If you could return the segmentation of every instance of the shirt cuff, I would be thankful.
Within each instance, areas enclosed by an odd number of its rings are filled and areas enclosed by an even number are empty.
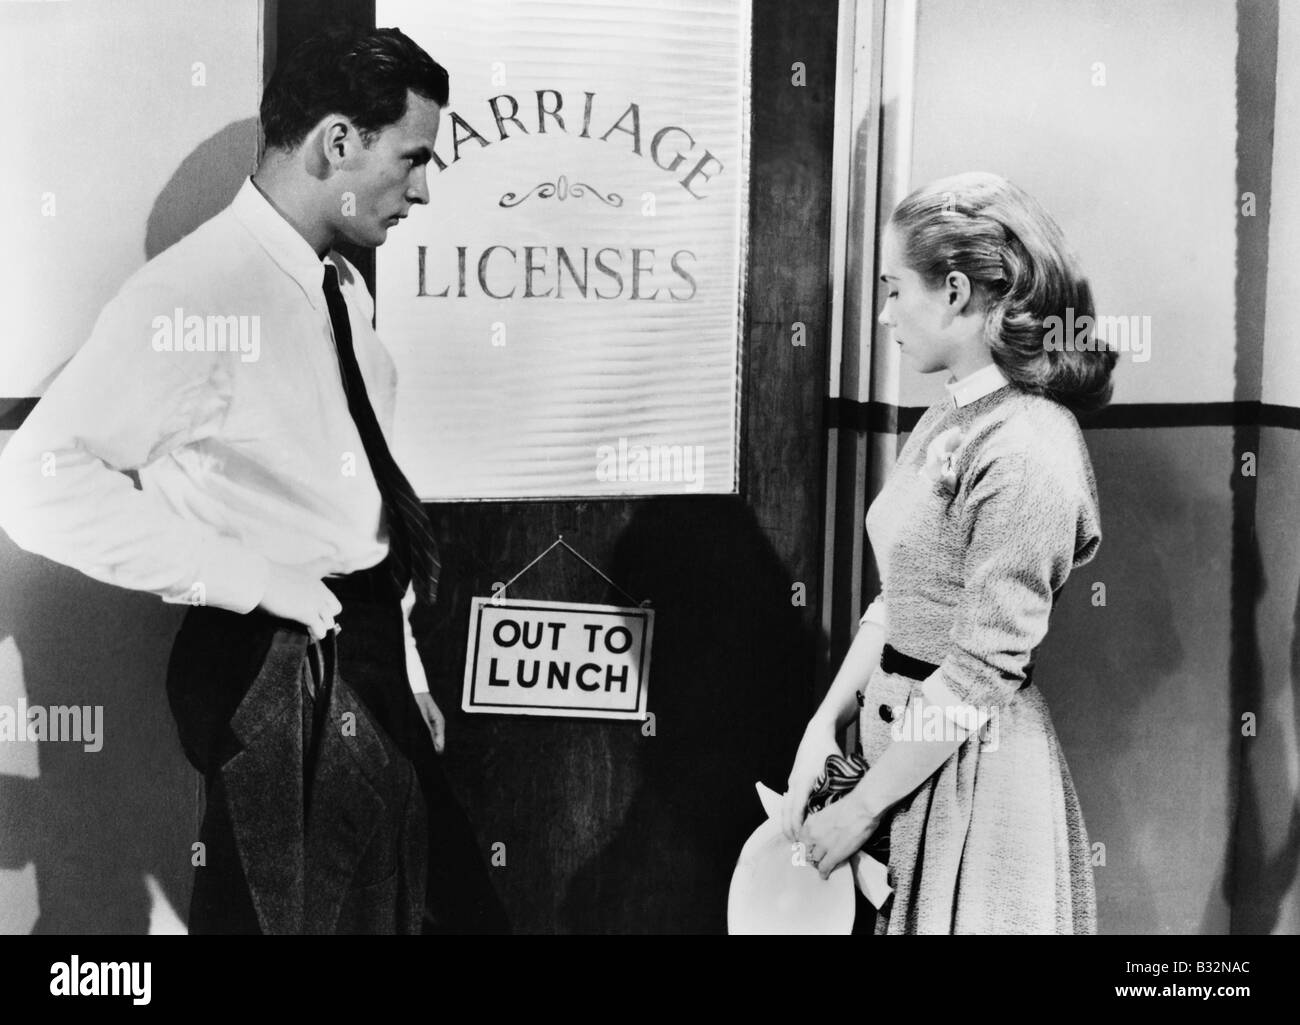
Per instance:
[[[943,677],[942,670],[937,670],[922,682],[921,689],[923,697],[927,706],[938,706],[944,715],[956,726],[973,733],[981,729],[991,716],[991,710],[962,702]]]
[[[198,577],[189,591],[168,600],[177,603],[207,605],[246,615],[260,604],[265,594],[270,572],[270,562],[262,555],[227,537],[218,536],[206,546]]]
[[[406,667],[409,686],[414,694],[428,693],[430,689],[427,678],[415,640],[409,618],[411,612],[415,604],[415,595],[413,587],[409,584],[402,601],[402,613]]]
[[[864,626],[869,623],[878,625],[882,630],[886,629],[885,605],[882,597],[878,597],[869,604],[859,621],[860,626]]]

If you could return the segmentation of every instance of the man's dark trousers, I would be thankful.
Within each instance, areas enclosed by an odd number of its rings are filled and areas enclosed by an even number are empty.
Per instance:
[[[401,789],[399,769],[413,769],[426,814],[417,821],[427,824],[427,863],[423,931],[452,933],[507,932],[507,919],[491,884],[472,827],[452,795],[422,715],[407,684],[402,610],[384,562],[371,569],[326,581],[344,607],[337,620],[342,630],[321,645],[336,644],[338,678],[321,731],[330,731],[319,757],[341,746],[337,738],[349,715],[361,724],[360,735],[346,750],[368,778],[344,790],[311,791],[312,817],[328,822],[332,836],[324,841],[342,848],[365,844],[367,837],[354,835],[359,817],[347,806],[379,779],[389,792]],[[230,809],[262,804],[257,793],[230,793],[231,773],[220,771],[248,745],[249,704],[267,692],[276,700],[296,692],[300,659],[309,653],[306,628],[257,611],[244,615],[198,606],[188,611],[173,647],[167,682],[168,696],[186,754],[206,779],[206,809],[199,839],[204,843],[206,865],[197,868],[190,915],[190,932],[253,933],[266,931],[267,907],[277,896],[247,879],[244,869],[251,845],[277,843],[274,819],[266,837],[241,833]],[[258,742],[295,745],[294,732],[313,717],[311,688],[303,688],[301,712],[279,717]],[[388,766],[372,776],[366,761]],[[425,844],[409,860],[425,857]],[[293,780],[278,783],[293,790]],[[368,731],[373,741],[362,745]]]

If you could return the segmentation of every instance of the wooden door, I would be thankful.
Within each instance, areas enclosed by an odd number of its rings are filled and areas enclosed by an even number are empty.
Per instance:
[[[748,274],[742,339],[740,494],[616,500],[438,504],[427,506],[441,542],[444,566],[439,607],[416,627],[434,693],[449,718],[445,770],[478,831],[497,888],[519,932],[717,932],[725,930],[727,889],[740,847],[762,818],[753,787],[757,779],[782,787],[802,728],[817,699],[825,456],[825,387],[828,351],[830,190],[837,12],[835,3],[801,6],[759,0],[753,6],[752,101]],[[628,722],[465,715],[459,711],[470,600],[512,576],[559,535],[657,613],[648,704],[654,725]],[[570,555],[558,550],[510,590],[513,597],[622,604],[623,598]],[[294,2],[279,5],[280,48],[336,13],[364,21],[368,5]],[[373,260],[355,257],[373,283]]]

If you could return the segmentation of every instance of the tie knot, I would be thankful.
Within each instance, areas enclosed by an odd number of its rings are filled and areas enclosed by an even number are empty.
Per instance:
[[[324,269],[323,287],[327,295],[333,292],[338,292],[339,290],[337,271],[333,264],[326,262]]]

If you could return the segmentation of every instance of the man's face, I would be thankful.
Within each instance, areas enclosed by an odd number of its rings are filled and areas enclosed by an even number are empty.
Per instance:
[[[388,231],[415,203],[427,203],[429,198],[425,171],[432,155],[440,120],[440,106],[433,101],[409,92],[406,113],[400,121],[385,127],[373,137],[368,147],[358,148],[344,164],[338,177],[339,203],[335,224],[338,234],[353,244],[371,247],[379,246],[386,240]]]

